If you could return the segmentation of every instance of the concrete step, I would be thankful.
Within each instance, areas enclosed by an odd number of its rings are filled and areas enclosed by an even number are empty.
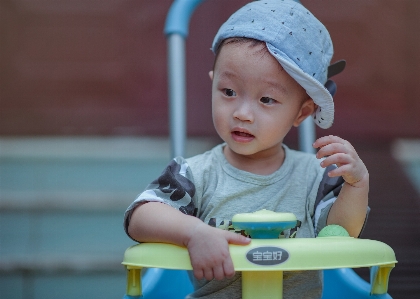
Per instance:
[[[125,286],[126,276],[123,270],[118,273],[101,272],[89,273],[49,273],[37,273],[37,275],[32,275],[29,273],[18,274],[12,273],[5,274],[0,272],[0,299],[74,299],[86,298],[109,299],[123,298],[125,291]]]
[[[125,235],[122,225],[123,210],[113,211],[91,212],[55,210],[43,211],[26,211],[21,212],[15,211],[4,211],[0,213],[0,298],[75,298],[121,298],[125,290],[125,270],[121,263],[125,249],[135,243]]]
[[[113,209],[127,206],[144,187],[159,175],[170,159],[168,139],[159,138],[8,138],[0,138],[0,210],[21,209],[43,209],[56,208],[89,210],[108,209]],[[186,157],[203,152],[213,146],[214,142],[208,139],[190,139],[187,144]]]
[[[126,208],[145,187],[149,183],[159,175],[170,159],[168,140],[163,138],[0,138],[0,299],[77,298],[122,298],[125,291],[126,272],[121,263],[125,249],[136,242],[128,238],[123,229],[123,215]],[[215,143],[206,139],[191,139],[187,144],[187,156],[202,152],[212,147]]]
[[[96,260],[111,259],[120,260],[125,248],[134,243],[125,235],[122,224],[124,210],[99,213],[85,212],[51,211],[47,212],[1,212],[0,217],[0,270],[13,269],[13,263],[23,269],[25,264],[29,265],[27,270],[43,267],[54,269],[52,261],[58,261],[59,257],[63,257],[61,264],[80,264],[80,258],[87,260],[91,259]],[[49,262],[39,263],[39,259]]]

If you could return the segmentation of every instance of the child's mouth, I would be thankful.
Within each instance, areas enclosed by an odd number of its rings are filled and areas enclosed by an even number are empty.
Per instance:
[[[238,136],[243,137],[254,137],[253,135],[245,132],[235,131],[233,133]]]
[[[252,141],[253,139],[254,141],[255,136],[249,133],[241,131],[235,131],[237,130],[233,131],[232,132],[232,137],[234,141],[241,143],[247,143]]]

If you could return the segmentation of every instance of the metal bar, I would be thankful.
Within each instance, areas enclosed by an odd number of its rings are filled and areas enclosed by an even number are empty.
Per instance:
[[[179,34],[185,38],[187,38],[188,34],[189,21],[193,13],[197,6],[205,0],[175,0],[171,6],[166,19],[164,31],[165,35],[175,34],[173,33]]]
[[[169,95],[169,124],[171,147],[171,157],[184,156],[185,152],[186,134],[187,136],[186,127],[186,81],[185,40],[183,36],[179,34],[172,34],[168,36],[168,73]]]
[[[185,156],[185,145],[187,137],[186,116],[186,75],[185,40],[187,38],[189,22],[192,14],[197,6],[205,0],[175,0],[172,5],[168,13],[164,31],[168,41],[168,74],[169,96],[169,125],[171,148],[171,157],[181,156]]]
[[[311,153],[315,153],[315,149],[312,146],[316,138],[315,125],[313,121],[312,117],[309,117],[303,121],[298,128],[299,146],[299,150],[304,152]]]

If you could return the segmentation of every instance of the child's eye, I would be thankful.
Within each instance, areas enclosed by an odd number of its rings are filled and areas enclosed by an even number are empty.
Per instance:
[[[234,90],[230,89],[224,89],[224,92],[226,96],[231,97],[236,96],[236,92]]]
[[[268,97],[262,97],[260,100],[261,103],[266,104],[272,104],[276,102],[276,100]]]

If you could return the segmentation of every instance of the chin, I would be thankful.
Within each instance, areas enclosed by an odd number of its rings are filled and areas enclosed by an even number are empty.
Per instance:
[[[281,143],[279,146],[275,146],[264,148],[260,148],[241,146],[232,146],[234,147],[229,146],[230,149],[235,153],[239,155],[246,156],[255,156],[255,157],[259,156],[261,157],[274,156],[278,155],[279,151],[282,147]]]
[[[232,152],[238,155],[246,156],[250,156],[258,153],[259,151],[255,149],[248,147],[245,145],[238,145],[236,144],[232,145],[228,143],[227,145]]]

